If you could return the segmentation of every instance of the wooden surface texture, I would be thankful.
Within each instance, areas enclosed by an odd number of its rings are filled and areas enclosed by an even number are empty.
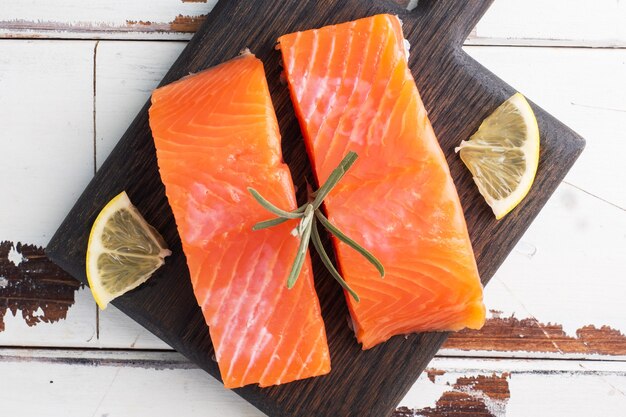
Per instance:
[[[57,417],[111,416],[260,417],[264,414],[183,357],[171,358],[170,347],[113,306],[99,313],[88,290],[66,275],[57,286],[59,269],[40,254],[59,224],[193,34],[189,32],[147,30],[146,22],[167,24],[179,15],[191,17],[197,26],[216,1],[190,3],[177,0],[30,0],[4,0],[0,9],[0,273],[0,312],[4,328],[0,333],[0,416]],[[399,404],[399,415],[470,416],[485,408],[494,417],[622,415],[626,404],[626,374],[625,370],[626,314],[622,296],[626,291],[626,200],[623,133],[626,129],[626,52],[624,38],[626,3],[604,0],[591,3],[581,0],[496,0],[464,42],[463,51],[587,139],[585,151],[486,287],[487,325],[483,330],[453,334]],[[489,396],[508,387],[510,397],[504,401],[489,401]],[[466,385],[475,379],[488,384]],[[116,26],[129,26],[123,30],[109,30]]]
[[[302,183],[309,172],[304,151],[285,87],[279,84],[278,55],[273,49],[276,37],[283,33],[344,21],[384,11],[402,14],[406,36],[413,46],[410,62],[419,88],[449,163],[464,206],[481,273],[485,282],[491,277],[562,179],[582,149],[583,140],[535,105],[543,141],[540,167],[535,185],[525,202],[503,222],[495,223],[473,185],[469,175],[453,155],[452,148],[475,130],[481,119],[514,91],[464,53],[460,45],[491,2],[464,2],[440,1],[422,1],[416,11],[409,14],[391,4],[329,1],[322,2],[270,1],[256,2],[253,11],[247,2],[220,2],[162,82],[169,82],[232,57],[247,45],[265,62],[272,94],[281,126],[284,154],[296,181]],[[179,241],[157,172],[153,148],[144,107],[69,215],[48,247],[49,255],[73,275],[84,281],[84,255],[89,227],[100,208],[118,191],[125,188],[150,223],[163,232],[175,254],[150,284],[120,299],[115,305],[212,374],[217,376],[217,366],[211,359],[211,349],[207,330],[192,293]],[[371,351],[361,352],[344,324],[347,313],[337,286],[317,267],[317,284],[328,329],[334,368],[330,376],[263,390],[253,387],[238,390],[239,394],[270,415],[384,415],[389,413],[402,398],[445,339],[445,334],[414,335],[406,339],[398,337]],[[251,31],[236,31],[232,27],[250,27]],[[414,365],[407,370],[406,362]]]

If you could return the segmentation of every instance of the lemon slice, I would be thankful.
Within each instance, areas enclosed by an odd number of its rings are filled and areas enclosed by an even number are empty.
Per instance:
[[[538,165],[540,144],[539,130],[535,116],[530,106],[522,94],[516,93],[501,105],[482,122],[477,132],[467,141],[463,141],[454,151],[459,152],[461,159],[471,172],[480,192],[494,212],[496,219],[500,219],[516,207],[527,194],[534,180]]]
[[[100,308],[104,310],[110,301],[142,284],[160,267],[164,264],[164,258],[171,254],[161,236],[153,227],[149,225],[129,199],[125,191],[114,198],[104,207],[95,220],[89,237],[86,260],[86,271],[89,285],[95,300]]]

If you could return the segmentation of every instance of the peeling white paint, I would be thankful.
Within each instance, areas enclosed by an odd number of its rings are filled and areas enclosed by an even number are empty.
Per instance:
[[[17,250],[14,244],[9,251],[8,256],[7,254],[7,259],[11,262],[17,267],[18,266],[23,262],[27,261],[28,259],[24,257],[21,253],[17,251]]]
[[[506,414],[506,409],[507,401],[490,398],[481,391],[470,386],[463,386],[459,388],[453,388],[459,376],[476,377],[482,374],[473,372],[461,376],[458,372],[446,372],[442,375],[434,375],[434,383],[430,379],[426,370],[401,402],[401,404],[412,408],[418,408],[422,409],[430,407],[435,408],[438,400],[447,392],[462,392],[482,400],[491,414],[497,417],[504,417]],[[494,374],[493,372],[486,372],[482,375],[489,376]],[[496,373],[496,376],[500,377],[500,373]],[[416,417],[422,415],[417,413]],[[433,363],[437,363],[437,358]]]
[[[196,16],[206,14],[213,8],[218,0],[208,0],[204,3],[200,2],[181,2],[181,0],[151,0],[150,2],[119,0],[91,0],[88,7],[71,0],[59,0],[52,2],[45,0],[32,0],[27,2],[20,0],[3,0],[3,6],[0,10],[0,21],[9,22],[18,20],[38,22],[48,22],[68,25],[87,25],[92,26],[105,25],[125,27],[128,21],[165,23],[174,20],[178,15],[189,16]]]
[[[9,283],[8,279],[6,277],[2,276],[0,276],[0,289],[3,289],[7,287]]]
[[[623,313],[623,295],[626,290],[626,282],[623,277],[626,266],[624,251],[626,244],[626,217],[622,211],[563,182],[516,247],[499,269],[485,290],[485,302],[488,310],[500,310],[499,318],[507,318],[513,316],[518,319],[534,318],[540,323],[561,325],[566,336],[575,337],[577,330],[589,324],[599,328],[605,325],[626,334],[626,317]],[[563,214],[572,211],[563,195],[576,194],[577,208],[569,215]],[[573,232],[579,219],[585,219],[589,225],[586,229]]]
[[[22,310],[17,310],[15,316],[9,308],[6,312],[0,310],[0,317],[4,323],[5,327],[4,331],[0,332],[0,346],[59,347],[107,347],[94,338],[90,342],[86,342],[95,332],[96,328],[95,315],[96,307],[89,289],[85,288],[78,290],[75,294],[75,304],[69,308],[66,318],[52,323],[41,322],[31,327],[26,322],[22,316]],[[43,316],[43,311],[39,308],[32,317],[39,317]],[[0,391],[2,391],[2,383],[0,379]],[[0,410],[4,410],[1,405]]]
[[[436,408],[436,402],[440,399],[443,394],[451,389],[451,386],[447,386],[445,382],[437,379],[442,377],[437,376],[434,384],[428,379],[425,371],[405,396],[401,403],[403,405],[414,407],[419,404],[419,408],[424,408],[428,407],[432,408]],[[454,383],[456,379],[451,382]]]
[[[456,392],[460,392],[465,393],[475,398],[480,398],[483,402],[488,411],[495,417],[506,417],[506,408],[508,400],[500,400],[494,399],[486,395],[481,391],[468,386],[464,386],[462,387],[453,389],[450,391]]]

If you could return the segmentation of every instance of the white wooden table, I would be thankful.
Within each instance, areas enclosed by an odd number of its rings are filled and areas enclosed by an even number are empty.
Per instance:
[[[111,416],[261,416],[259,412],[112,307],[99,313],[87,289],[80,288],[43,258],[41,249],[194,31],[216,0],[29,0],[0,0],[0,416],[35,417]],[[465,44],[468,53],[586,138],[588,148],[486,289],[489,320],[481,332],[464,332],[453,336],[401,404],[397,416],[429,415],[520,416],[624,416],[626,405],[626,3],[618,1],[551,0],[497,0]]]

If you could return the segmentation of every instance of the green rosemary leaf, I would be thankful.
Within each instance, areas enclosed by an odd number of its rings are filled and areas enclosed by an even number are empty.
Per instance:
[[[290,219],[282,217],[277,217],[279,218],[276,218],[260,222],[255,224],[251,229],[255,231],[260,230],[278,225],[290,220]]]
[[[309,244],[311,233],[311,227],[313,224],[313,213],[310,209],[308,214],[302,221],[303,224],[308,216],[309,219],[308,226],[304,229],[301,235],[301,239],[295,260],[287,280],[287,288],[290,289],[295,285],[296,281],[299,276],[304,262],[306,258],[307,249]]]
[[[360,302],[360,299],[358,295],[347,283],[335,268],[327,254],[324,248],[318,231],[316,222],[314,221],[312,225],[312,242],[320,257],[320,258],[328,270],[331,274],[339,283],[355,300],[355,301]]]
[[[385,274],[384,267],[373,254],[346,235],[326,218],[320,210],[316,210],[315,214],[320,223],[332,234],[358,252],[370,262],[378,271],[383,278]]]
[[[327,195],[337,184],[356,160],[358,156],[355,152],[351,151],[346,154],[346,155],[338,167],[333,170],[326,181],[315,193],[315,198],[312,204],[316,210],[318,209]]]
[[[289,212],[281,209],[277,207],[260,195],[260,193],[254,189],[248,186],[248,190],[255,199],[260,204],[267,210],[279,217],[283,217],[288,219],[292,219],[301,218],[303,214],[296,212]]]

